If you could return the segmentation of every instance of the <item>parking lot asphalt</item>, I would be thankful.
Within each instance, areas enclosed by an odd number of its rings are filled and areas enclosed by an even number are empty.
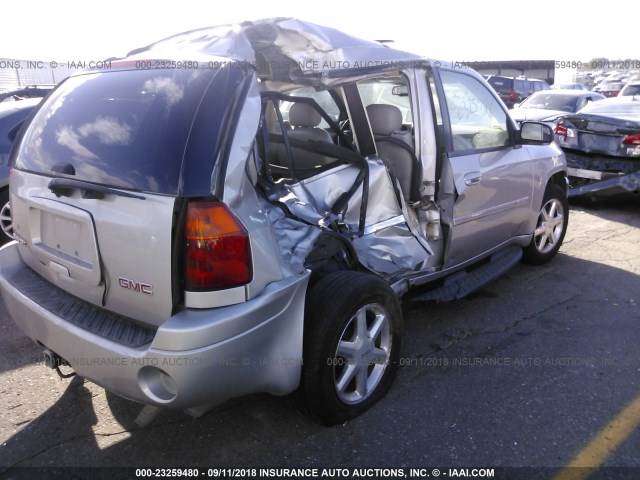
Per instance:
[[[405,333],[400,372],[389,394],[375,407],[357,419],[335,427],[320,427],[299,413],[292,398],[258,395],[230,402],[196,420],[176,411],[164,411],[148,426],[140,429],[133,424],[141,406],[108,394],[96,385],[78,378],[62,379],[41,363],[41,349],[17,330],[0,301],[0,477],[13,478],[26,467],[76,466],[299,468],[421,467],[456,468],[537,467],[523,474],[529,478],[584,478],[595,471],[561,470],[568,465],[601,467],[595,478],[640,478],[640,311],[640,201],[610,205],[572,207],[567,238],[556,260],[541,267],[520,265],[467,299],[447,304],[404,304]]]

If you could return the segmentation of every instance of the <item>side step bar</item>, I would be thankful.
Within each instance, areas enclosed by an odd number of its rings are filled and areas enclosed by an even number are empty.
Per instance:
[[[478,290],[485,285],[498,278],[517,264],[522,258],[523,252],[521,247],[514,246],[510,246],[492,255],[487,262],[471,270],[462,270],[453,274],[446,278],[442,286],[418,296],[410,298],[410,301],[419,301],[417,302],[429,301],[446,302],[465,297]]]

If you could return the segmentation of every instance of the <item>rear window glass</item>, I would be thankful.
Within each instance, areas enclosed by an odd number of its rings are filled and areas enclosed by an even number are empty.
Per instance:
[[[636,116],[640,116],[640,102],[636,101],[622,102],[611,102],[607,100],[600,100],[602,101],[590,103],[580,110],[581,113],[619,114],[633,114]]]
[[[187,144],[200,103],[211,97],[207,107],[214,110],[215,114],[207,113],[207,124],[210,152],[212,159],[224,115],[232,101],[236,81],[229,81],[229,77],[238,73],[225,70],[185,69],[166,70],[136,70],[90,73],[71,78],[59,87],[35,117],[25,135],[14,164],[18,168],[39,173],[62,176],[120,188],[168,194],[178,194]],[[205,96],[207,90],[214,92]]]
[[[577,109],[579,97],[575,95],[550,94],[543,92],[539,92],[533,94],[524,101],[520,106],[520,108],[530,108],[575,112]]]
[[[513,83],[513,80],[502,77],[489,77],[488,82],[492,87],[497,88],[510,88]]]
[[[640,95],[640,84],[636,85],[627,85],[624,89],[619,95],[628,96]]]

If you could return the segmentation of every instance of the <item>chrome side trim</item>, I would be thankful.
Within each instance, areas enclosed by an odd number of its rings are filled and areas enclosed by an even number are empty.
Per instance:
[[[479,211],[466,215],[460,217],[454,218],[454,225],[460,225],[484,217],[512,209],[529,203],[531,197],[527,196],[507,203]]]
[[[391,226],[392,226],[407,222],[402,214],[397,216],[389,219],[369,226],[364,229],[364,234],[366,235],[371,234]]]

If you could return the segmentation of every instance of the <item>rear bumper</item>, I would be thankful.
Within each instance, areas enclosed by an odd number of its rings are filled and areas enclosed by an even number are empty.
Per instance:
[[[196,410],[215,405],[229,399],[252,393],[265,392],[281,396],[297,389],[301,373],[304,302],[309,273],[269,284],[260,296],[238,305],[205,310],[183,310],[166,321],[155,333],[149,343],[139,346],[128,346],[69,322],[40,305],[24,288],[17,288],[15,278],[28,272],[19,255],[17,243],[11,243],[0,249],[0,288],[7,310],[20,329],[33,340],[63,357],[78,374],[121,396],[143,403],[164,407]]]
[[[569,198],[583,196],[606,197],[616,197],[632,195],[638,195],[640,192],[640,172],[637,172],[600,180],[597,179],[597,171],[585,171],[569,169],[569,176],[576,178],[584,178],[594,181],[579,187],[570,188],[568,194]]]
[[[589,196],[594,197],[618,197],[636,195],[640,192],[640,159],[632,158],[613,157],[595,154],[586,154],[565,149],[568,167],[568,174],[572,184],[576,185],[569,189],[569,197]]]

